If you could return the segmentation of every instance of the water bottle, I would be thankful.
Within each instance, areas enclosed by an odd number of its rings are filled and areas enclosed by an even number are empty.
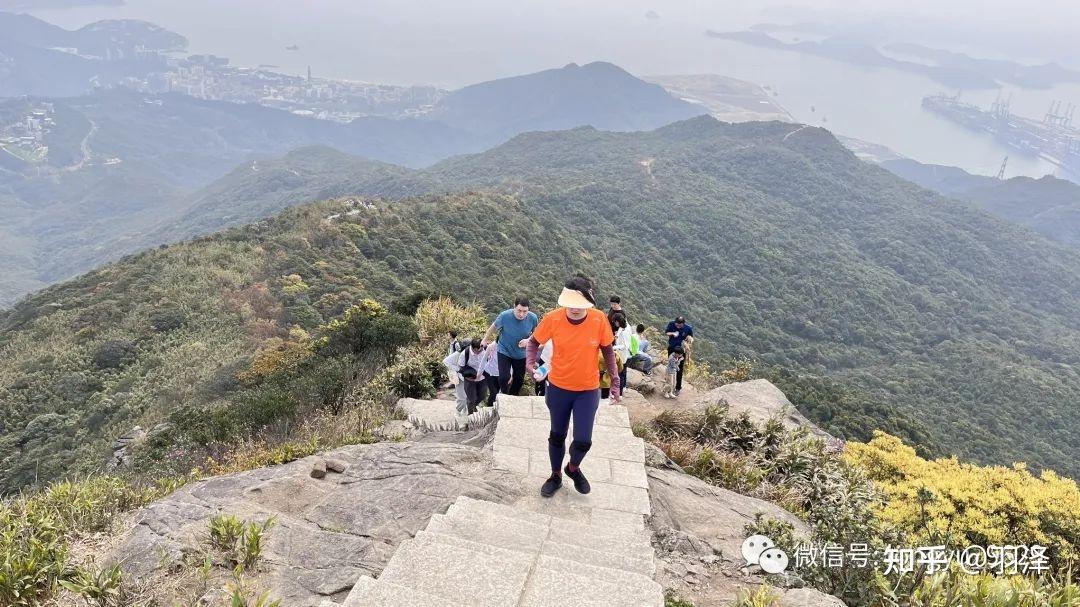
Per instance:
[[[533,375],[535,381],[539,381],[543,380],[548,375],[549,369],[547,363],[545,363],[536,368]]]

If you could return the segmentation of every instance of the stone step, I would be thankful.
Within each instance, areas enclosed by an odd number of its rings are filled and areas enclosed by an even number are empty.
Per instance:
[[[599,508],[592,508],[590,511],[589,524],[596,526],[602,526],[610,528],[625,528],[638,531],[644,531],[644,517],[639,514]]]
[[[651,506],[647,489],[643,488],[599,482],[590,480],[591,490],[590,494],[579,494],[573,487],[572,481],[565,479],[561,488],[551,498],[542,498],[538,491],[547,478],[539,476],[523,476],[520,480],[520,490],[523,496],[518,502],[526,509],[556,516],[564,509],[581,508],[611,510],[637,515],[651,515]]]
[[[665,605],[662,590],[658,584],[643,593],[638,585],[631,587],[624,586],[619,583],[583,574],[569,572],[553,568],[540,566],[533,571],[524,595],[518,605],[522,607],[547,607],[557,605],[573,605],[577,607],[607,607],[617,605],[621,607],[658,607]]]
[[[648,575],[640,573],[585,563],[550,555],[541,555],[537,563],[539,568],[562,573],[584,576],[597,580],[618,585],[634,595],[641,595],[646,596],[657,592],[662,596],[662,587]]]
[[[483,542],[482,538],[470,539],[463,538],[459,535],[442,531],[420,530],[415,537],[419,543],[434,543],[457,547],[479,553],[497,556],[502,555],[504,551],[510,551],[536,558],[536,551],[525,550],[520,547],[499,546]]]
[[[652,576],[655,571],[655,562],[651,554],[618,552],[592,546],[574,545],[545,540],[538,543],[535,538],[509,534],[504,532],[492,533],[487,529],[479,530],[475,522],[441,516],[429,524],[427,530],[419,532],[417,538],[430,533],[438,541],[483,552],[487,546],[530,554],[539,553],[568,560]],[[493,517],[496,522],[503,517]]]
[[[463,603],[449,600],[443,597],[431,595],[414,589],[373,579],[367,576],[360,576],[342,607],[468,607]]]
[[[498,517],[483,518],[470,515],[464,516],[459,513],[453,517],[434,515],[425,529],[431,532],[454,536],[473,541],[517,551],[535,554],[539,551],[549,530],[545,526],[534,531],[519,525],[514,525],[513,519]]]
[[[595,537],[607,538],[601,543],[593,545],[545,540],[550,533],[545,525],[544,538],[539,541],[529,528],[518,526],[513,529],[507,524],[516,517],[524,517],[532,521],[549,521],[554,526],[566,526],[574,533],[580,533],[582,523],[551,517],[500,504],[463,498],[450,507],[445,517],[436,514],[428,526],[429,531],[452,536],[471,542],[477,542],[523,552],[548,554],[566,559],[650,575],[656,570],[648,535],[632,528],[620,526],[595,527]]]
[[[550,432],[549,423],[544,420],[520,418],[501,418],[495,434],[494,445],[495,450],[505,447],[546,451]],[[624,429],[611,429],[604,431],[594,428],[592,446],[588,456],[641,463],[645,463],[644,441]]]
[[[527,510],[510,505],[465,497],[461,497],[451,505],[446,512],[447,517],[453,513],[460,513],[464,515],[471,515],[471,519],[496,517],[515,518],[535,525],[552,526],[562,526],[576,529],[593,527],[591,530],[610,538],[648,545],[652,537],[646,532],[623,526],[594,526],[590,524],[566,520],[559,517]]]
[[[498,607],[517,604],[535,560],[534,556],[508,550],[490,550],[494,547],[480,551],[435,541],[429,537],[421,537],[401,543],[377,582],[381,585],[386,583],[400,586],[445,599],[444,604],[465,600],[467,605],[479,607]]]
[[[510,505],[470,498],[466,496],[461,496],[447,509],[446,516],[452,516],[455,511],[473,512],[520,519],[537,525],[548,526],[551,521],[551,516],[526,510]]]
[[[654,554],[650,535],[644,532],[633,532],[625,528],[607,529],[575,521],[561,520],[557,523],[553,523],[548,536],[549,541],[572,546],[577,546],[651,560]]]
[[[586,547],[564,544],[549,540],[544,543],[541,555],[553,557],[589,565],[635,573],[651,577],[655,573],[656,567],[654,559],[650,556],[643,557],[591,549]]]
[[[595,456],[591,453],[582,461],[581,468],[585,473],[590,482],[603,482],[646,489],[648,485],[646,469],[644,465],[636,462],[609,459]],[[546,476],[550,474],[551,470],[549,455],[546,451],[536,450],[529,450],[529,474],[533,476]]]

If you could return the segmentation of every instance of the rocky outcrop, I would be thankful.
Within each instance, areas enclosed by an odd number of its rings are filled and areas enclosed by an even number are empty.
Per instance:
[[[800,588],[783,591],[776,607],[845,607],[845,603],[835,596],[826,594],[811,588]]]
[[[445,442],[427,441],[351,446],[318,456],[347,463],[341,474],[330,474],[320,481],[309,476],[314,458],[196,482],[141,510],[109,556],[129,574],[141,580],[171,568],[182,567],[185,557],[198,559],[205,549],[209,518],[224,513],[250,520],[277,519],[267,536],[265,557],[255,583],[288,606],[317,606],[324,598],[343,598],[362,574],[379,574],[399,544],[424,528],[433,513],[444,512],[460,495],[499,503],[514,499],[518,486],[507,472],[493,470],[488,456],[478,447]]]
[[[759,513],[771,518],[788,522],[794,526],[797,533],[809,534],[809,529],[800,519],[773,503],[711,485],[695,477],[677,471],[649,468],[648,472],[649,490],[652,512],[650,523],[659,544],[668,551],[690,552],[703,556],[714,554],[724,561],[741,565],[741,544],[747,536],[745,527],[753,522]]]
[[[732,414],[747,413],[751,420],[761,424],[772,418],[777,418],[789,429],[804,427],[817,436],[827,438],[832,438],[798,411],[782,391],[766,379],[757,379],[748,381],[732,383],[716,388],[697,397],[693,407],[701,409],[713,405],[726,404]]]
[[[765,582],[758,572],[745,569],[741,554],[741,545],[748,535],[745,528],[760,513],[770,518],[787,521],[794,525],[797,533],[809,534],[807,526],[796,517],[771,502],[741,495],[709,484],[695,477],[673,470],[649,468],[648,475],[652,514],[649,525],[653,532],[653,541],[660,564],[657,574],[659,583],[696,607],[727,607],[732,604],[740,588],[751,590]]]
[[[146,431],[140,426],[136,426],[129,431],[115,440],[112,446],[112,454],[105,466],[107,470],[113,470],[119,468],[130,466],[133,460],[130,450],[131,446],[144,439],[147,435]]]
[[[173,424],[165,422],[157,424],[148,434],[141,426],[136,426],[126,433],[115,440],[112,447],[112,453],[105,465],[106,471],[131,466],[134,460],[132,448],[143,441],[173,430]]]
[[[800,413],[779,388],[767,380],[759,379],[728,384],[702,393],[686,382],[682,394],[676,399],[649,398],[636,389],[656,381],[655,377],[651,379],[632,369],[628,373],[629,387],[622,403],[627,406],[633,423],[648,423],[666,410],[683,411],[701,411],[710,406],[726,404],[732,414],[747,413],[752,420],[760,424],[774,417],[779,419],[787,428],[805,427],[813,434],[827,440],[833,438]]]

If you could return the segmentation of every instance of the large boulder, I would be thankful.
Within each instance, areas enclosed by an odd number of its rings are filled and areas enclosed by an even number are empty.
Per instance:
[[[647,468],[652,515],[649,523],[658,536],[678,535],[686,540],[684,547],[692,546],[695,551],[704,555],[710,552],[725,561],[742,565],[741,546],[747,535],[745,529],[759,513],[771,518],[792,523],[797,534],[809,535],[809,529],[803,521],[774,503],[736,493],[710,484],[698,478],[678,471],[655,468]]]
[[[764,378],[749,381],[732,383],[716,388],[697,397],[694,408],[703,409],[709,406],[727,403],[731,413],[736,414],[746,412],[752,420],[760,424],[772,418],[778,418],[789,430],[804,426],[820,438],[832,438],[798,411],[781,390]]]
[[[489,455],[479,446],[433,441],[352,446],[282,465],[207,479],[187,486],[137,512],[107,559],[121,564],[126,573],[140,580],[152,579],[187,562],[200,562],[207,545],[209,518],[223,513],[258,522],[274,516],[276,523],[268,532],[263,560],[252,583],[290,606],[315,606],[327,598],[342,600],[361,574],[376,575],[382,571],[398,544],[424,527],[433,513],[443,512],[461,495],[495,502],[512,503],[518,485],[509,473],[492,470]],[[318,480],[309,476],[315,458],[337,458],[346,464],[344,471]],[[167,605],[182,597],[165,597]]]
[[[695,477],[673,470],[648,468],[648,478],[652,514],[649,522],[654,538],[658,561],[657,579],[665,587],[697,607],[729,607],[741,589],[753,590],[765,581],[756,567],[747,569],[741,555],[741,546],[747,535],[745,528],[760,513],[770,518],[787,521],[794,526],[797,534],[808,535],[809,529],[801,520],[773,503],[735,493],[709,484]]]
[[[784,591],[776,605],[779,607],[845,607],[845,603],[837,597],[811,588],[799,588]]]

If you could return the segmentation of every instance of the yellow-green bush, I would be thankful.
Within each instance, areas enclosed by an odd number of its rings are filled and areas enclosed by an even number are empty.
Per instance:
[[[887,498],[877,514],[883,522],[902,531],[920,546],[938,543],[961,548],[971,545],[1038,544],[1048,546],[1052,566],[1063,568],[1080,557],[1080,489],[1075,482],[1046,470],[1036,477],[1021,463],[1012,467],[975,465],[948,458],[925,460],[896,437],[880,432],[868,444],[848,443],[845,456],[848,461],[864,469]]]
[[[908,607],[1080,607],[1080,587],[1073,583],[1059,581],[1050,576],[1035,578],[1020,576],[1001,577],[988,574],[970,575],[955,569],[948,572],[943,572],[926,577],[909,597],[891,597],[881,604],[888,607],[903,605]]]
[[[35,494],[8,500],[0,504],[0,605],[17,607],[35,606],[56,592],[61,581],[69,581],[72,587],[86,588],[88,595],[97,591],[112,598],[119,584],[117,571],[101,577],[98,573],[75,567],[69,562],[70,543],[80,537],[107,529],[119,514],[143,505],[181,484],[182,480],[151,487],[137,487],[122,479],[111,476],[99,476],[80,481],[64,481]],[[90,584],[94,580],[100,580],[102,584]]]
[[[465,306],[456,304],[447,297],[423,301],[418,307],[414,317],[417,325],[420,342],[425,345],[434,343],[442,345],[449,332],[456,331],[460,337],[472,336],[481,337],[489,324],[488,317],[480,306],[475,304]]]

